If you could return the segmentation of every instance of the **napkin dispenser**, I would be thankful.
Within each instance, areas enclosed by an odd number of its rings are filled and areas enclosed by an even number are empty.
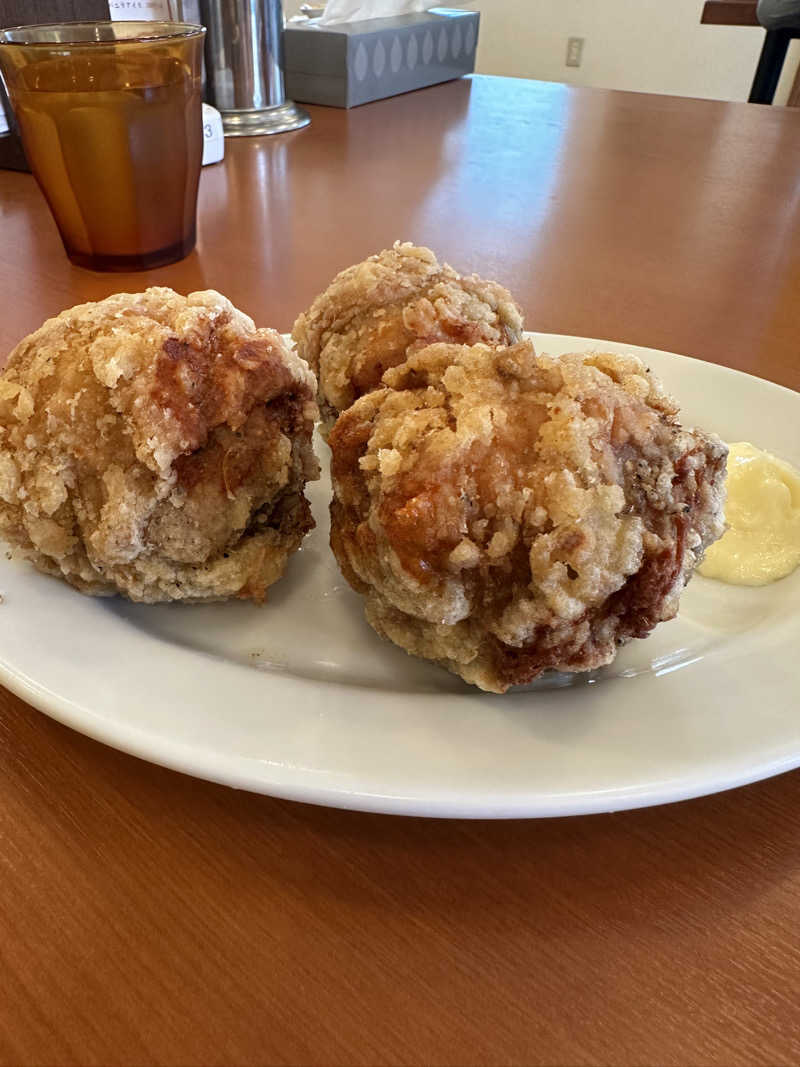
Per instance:
[[[385,18],[321,25],[315,20],[287,25],[284,34],[284,53],[286,92],[289,97],[302,102],[347,108],[454,79],[474,71],[480,17],[477,11],[434,8],[429,11]]]

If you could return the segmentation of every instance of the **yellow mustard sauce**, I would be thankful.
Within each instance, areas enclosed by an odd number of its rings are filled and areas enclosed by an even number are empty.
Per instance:
[[[733,584],[753,586],[765,585],[787,576],[800,564],[800,472],[785,461],[746,442],[738,442],[730,445],[727,469],[727,499],[725,515],[728,528],[722,538],[710,546],[699,569],[700,575]]]

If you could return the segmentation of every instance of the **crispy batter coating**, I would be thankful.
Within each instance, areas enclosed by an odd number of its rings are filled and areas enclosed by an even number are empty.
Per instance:
[[[472,276],[462,276],[449,266],[440,264],[430,249],[396,241],[395,246],[341,272],[294,325],[293,336],[299,353],[319,376],[319,399],[325,437],[339,414],[357,398],[380,385],[384,371],[403,362],[412,352],[438,341],[508,345],[522,338],[522,314],[508,291],[497,283]]]
[[[310,441],[316,413],[314,375],[273,330],[259,329],[220,294],[210,291],[181,296],[167,288],[151,288],[141,294],[120,294],[72,308],[50,320],[16,347],[0,380],[0,535],[44,572],[62,577],[83,592],[98,595],[121,593],[136,601],[213,600],[232,596],[261,599],[313,523],[303,491],[306,480],[319,477]]]
[[[611,662],[620,643],[647,635],[658,622],[675,616],[681,592],[706,547],[722,533],[726,446],[716,437],[678,425],[677,407],[637,357],[601,354],[537,357],[528,342],[504,349],[434,343],[384,375],[384,387],[361,398],[340,416],[330,436],[334,490],[331,543],[345,577],[366,599],[366,617],[376,631],[415,655],[431,659],[483,689],[496,692],[534,680],[543,670],[584,671]]]

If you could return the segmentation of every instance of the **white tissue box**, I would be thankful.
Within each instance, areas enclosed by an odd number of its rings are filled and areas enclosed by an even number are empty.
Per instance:
[[[347,108],[457,78],[474,71],[479,24],[479,12],[436,8],[425,13],[322,26],[310,22],[287,26],[284,32],[285,95],[295,101]]]

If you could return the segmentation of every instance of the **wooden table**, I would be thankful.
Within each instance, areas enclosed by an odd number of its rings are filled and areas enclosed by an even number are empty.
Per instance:
[[[757,5],[757,0],[706,0],[702,11],[701,22],[706,24],[731,25],[760,26],[756,15]]]
[[[606,816],[518,823],[440,822],[336,812],[242,794],[157,768],[89,741],[0,692],[0,1061],[4,1064],[445,1064],[793,1064],[800,1058],[800,773],[673,807]],[[428,243],[456,265],[499,277],[515,291],[536,329],[609,338],[685,352],[800,388],[800,123],[785,110],[577,88],[477,77],[354,110],[314,109],[311,129],[287,137],[227,142],[227,161],[202,175],[199,249],[183,263],[142,276],[94,275],[69,266],[32,178],[0,173],[2,349],[66,305],[151,283],[222,290],[260,322],[284,329],[337,270],[400,237]]]

